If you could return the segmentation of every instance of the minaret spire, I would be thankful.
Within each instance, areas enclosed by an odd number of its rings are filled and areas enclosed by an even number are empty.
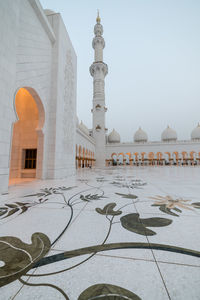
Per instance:
[[[103,50],[105,46],[105,42],[103,36],[102,38],[103,32],[103,27],[100,22],[101,20],[99,14],[99,10],[97,13],[96,23],[94,27],[94,31],[95,37],[93,38],[92,45],[94,49],[94,62],[90,68],[90,73],[93,78],[93,107],[92,111],[93,115],[93,136],[95,140],[96,146],[95,152],[96,156],[96,166],[101,167],[105,166],[105,113],[107,109],[105,107],[105,95],[104,88],[105,84],[104,79],[108,72],[108,67],[103,61]]]
[[[99,8],[97,11],[97,15],[96,22],[98,23],[102,22],[101,21],[99,14]]]

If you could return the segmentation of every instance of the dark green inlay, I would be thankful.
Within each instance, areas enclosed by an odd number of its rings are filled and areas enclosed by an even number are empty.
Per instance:
[[[137,199],[138,197],[138,196],[131,194],[126,194],[118,193],[114,193],[124,198],[133,199]]]
[[[195,208],[200,209],[200,202],[197,202],[195,203],[190,204]]]
[[[108,284],[97,284],[90,287],[83,292],[81,294],[78,299],[79,300],[92,300],[96,299],[115,300],[125,299],[128,300],[140,300],[142,299],[132,292],[121,287]]]
[[[147,228],[148,227],[161,227],[170,225],[172,222],[172,220],[164,218],[151,218],[143,219],[139,218],[139,214],[135,213],[133,213],[124,216],[120,218],[121,224],[124,228],[130,231],[134,232],[138,234],[150,236],[151,236],[156,234],[157,233]]]
[[[47,236],[42,233],[34,233],[31,238],[32,242],[31,244],[27,244],[23,242],[19,239],[15,237],[10,237],[8,236],[0,238],[0,260],[6,264],[0,268],[0,287],[5,285],[15,280],[20,278],[22,275],[27,273],[27,271],[31,269],[35,263],[48,253],[50,246],[50,242]]]
[[[99,208],[96,208],[96,210],[99,214],[106,215],[110,215],[114,216],[122,214],[122,211],[118,210],[115,211],[113,210],[116,205],[116,203],[110,203],[106,205],[105,205],[103,209]]]
[[[56,262],[87,254],[93,253],[97,253],[103,251],[113,250],[124,249],[150,249],[166,251],[183,254],[200,258],[200,252],[198,251],[193,250],[174,246],[164,244],[148,243],[126,242],[128,243],[114,243],[101,245],[97,245],[89,247],[77,249],[76,250],[68,251],[58,254],[43,258],[33,266],[33,268],[50,264]]]
[[[91,194],[85,195],[85,196],[81,194],[80,197],[80,199],[84,201],[89,202],[93,200],[99,200],[103,198],[108,198],[102,195],[94,194],[93,195]]]

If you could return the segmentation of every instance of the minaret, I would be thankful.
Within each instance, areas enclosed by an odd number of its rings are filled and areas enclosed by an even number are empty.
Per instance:
[[[93,115],[93,136],[95,140],[96,144],[95,154],[96,160],[96,167],[105,167],[105,130],[106,132],[105,123],[105,114],[106,110],[105,104],[104,79],[108,72],[108,67],[103,61],[103,50],[105,46],[105,42],[102,36],[103,32],[103,26],[100,24],[101,20],[99,16],[99,11],[96,20],[97,24],[94,26],[94,32],[95,36],[93,39],[92,45],[94,49],[94,62],[90,68],[90,73],[93,78],[93,107],[92,111]]]

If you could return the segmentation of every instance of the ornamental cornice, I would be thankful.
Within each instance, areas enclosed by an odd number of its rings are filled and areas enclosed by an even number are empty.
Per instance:
[[[103,33],[103,26],[101,24],[97,23],[94,27],[94,32],[95,36],[101,36]]]
[[[103,72],[104,76],[106,76],[108,72],[108,68],[107,64],[106,64],[103,62],[94,62],[90,67],[90,72],[91,76],[94,76],[96,72],[101,72],[99,71]]]
[[[101,45],[103,49],[105,47],[105,43],[104,38],[100,36],[96,36],[95,38],[94,36],[92,43],[92,48],[93,46],[94,50],[97,45]]]

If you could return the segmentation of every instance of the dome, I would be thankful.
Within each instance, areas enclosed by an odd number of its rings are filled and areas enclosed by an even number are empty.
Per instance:
[[[168,141],[166,142],[172,141],[176,141],[177,139],[177,135],[176,131],[171,128],[168,126],[167,127],[163,132],[161,136],[161,140],[164,141]]]
[[[200,140],[200,123],[198,123],[197,127],[193,129],[193,131],[191,133],[191,138],[194,142],[196,140]]]
[[[89,135],[89,130],[85,124],[81,121],[80,125],[79,123],[79,128],[80,130],[88,135]]]
[[[134,137],[134,142],[146,142],[148,141],[148,137],[145,131],[142,130],[140,126],[139,129],[135,132]]]
[[[108,136],[108,142],[111,143],[120,143],[120,136],[118,132],[113,129],[112,131]]]

